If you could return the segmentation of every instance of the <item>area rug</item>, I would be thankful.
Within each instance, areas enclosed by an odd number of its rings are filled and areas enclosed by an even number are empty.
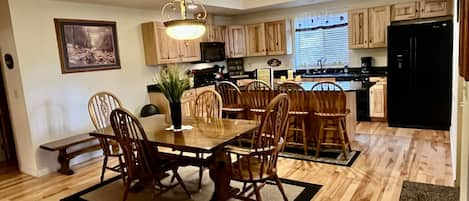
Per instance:
[[[360,151],[353,150],[347,154],[347,160],[344,159],[342,151],[339,149],[322,149],[320,152],[319,158],[316,158],[316,150],[313,148],[308,149],[308,155],[304,156],[304,150],[302,146],[290,146],[285,148],[285,150],[279,154],[280,157],[315,162],[330,164],[334,165],[351,167],[357,159],[361,153]],[[243,139],[238,141],[233,144],[235,146],[241,146],[246,148],[251,147],[251,141]]]
[[[178,201],[209,201],[213,192],[214,186],[213,182],[209,179],[208,171],[204,171],[203,182],[203,186],[201,191],[198,190],[198,168],[190,167],[184,167],[179,169],[179,173],[184,180],[187,187],[191,193],[192,198],[188,198],[181,187],[179,185],[153,200]],[[124,188],[122,181],[119,176],[118,176],[84,190],[61,200],[62,201],[112,201],[121,200]],[[286,193],[289,200],[298,201],[311,200],[321,187],[320,185],[311,184],[302,182],[285,179],[281,179]],[[277,187],[273,182],[269,182],[262,190],[262,195],[264,200],[273,201],[279,201],[283,200],[280,192]],[[142,191],[137,193],[129,193],[128,201],[137,201],[152,200],[153,193],[151,189],[146,188]],[[232,187],[242,188],[242,184],[237,182],[231,182]],[[169,182],[169,177],[162,182]]]
[[[439,186],[430,184],[416,183],[417,182],[404,181],[400,197],[400,201],[459,201],[459,193],[458,189],[453,187]]]

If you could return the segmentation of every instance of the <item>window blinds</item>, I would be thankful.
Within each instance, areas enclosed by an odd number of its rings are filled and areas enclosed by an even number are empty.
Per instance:
[[[319,16],[298,18],[295,23],[296,25],[296,49],[295,47],[296,55],[296,67],[298,68],[319,67],[319,60],[323,61],[323,66],[327,66],[331,67],[334,66],[341,67],[347,64],[349,59],[348,40],[347,13],[337,14],[338,15],[328,16],[326,19]]]

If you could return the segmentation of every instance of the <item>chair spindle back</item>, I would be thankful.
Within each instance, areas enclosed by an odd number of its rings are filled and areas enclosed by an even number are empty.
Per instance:
[[[223,103],[222,98],[219,93],[213,90],[208,90],[203,92],[199,95],[198,96],[194,105],[193,114],[194,117],[217,119],[222,118],[222,111]]]
[[[149,175],[153,173],[151,164],[156,162],[158,153],[157,148],[150,145],[144,130],[141,124],[136,117],[126,110],[121,108],[119,108],[112,111],[110,119],[113,130],[117,140],[121,146],[125,159],[125,164],[127,172],[127,176],[130,178],[137,178],[142,175]]]
[[[331,82],[322,82],[315,84],[312,88],[314,100],[314,111],[318,113],[337,114],[341,114],[346,113],[346,99],[347,101],[346,95],[341,86],[335,83]]]

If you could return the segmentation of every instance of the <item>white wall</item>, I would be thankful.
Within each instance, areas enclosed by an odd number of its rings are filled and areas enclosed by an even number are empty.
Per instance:
[[[289,19],[293,22],[297,16],[302,16],[306,14],[317,14],[346,12],[351,9],[362,8],[366,8],[385,5],[391,5],[400,2],[408,2],[408,0],[377,0],[373,1],[353,0],[344,1],[338,0],[340,1],[329,2],[317,4],[315,5],[292,8],[280,9],[272,11],[265,11],[256,13],[234,16],[231,22],[233,24],[247,24],[284,19]],[[387,66],[387,48],[377,48],[375,49],[371,49],[351,50],[349,56],[349,67],[360,67],[361,64],[360,57],[369,56],[374,57],[373,66]],[[295,66],[294,55],[288,55],[290,56],[276,57],[253,57],[244,59],[246,64],[252,64],[245,69],[250,70],[259,67],[263,67],[267,66],[266,61],[272,58],[279,58],[283,64],[280,68],[291,68]]]
[[[135,112],[143,105],[148,103],[146,85],[152,82],[152,78],[158,67],[147,67],[144,63],[144,57],[142,39],[140,29],[140,24],[149,21],[158,20],[160,13],[156,10],[144,10],[63,2],[48,0],[9,0],[11,17],[23,84],[26,107],[29,121],[24,121],[30,123],[29,136],[31,140],[29,146],[34,154],[34,158],[26,160],[27,168],[22,167],[22,171],[34,175],[41,175],[55,170],[58,166],[56,159],[56,153],[50,153],[39,149],[39,144],[89,131],[92,127],[88,116],[87,105],[88,98],[97,91],[111,91],[121,98],[124,106]],[[69,74],[61,74],[59,56],[53,18],[63,18],[116,21],[122,69],[118,70],[103,71]]]
[[[7,53],[11,54],[13,56],[16,66],[14,69],[8,69],[2,64],[2,69],[7,94],[13,129],[17,156],[19,160],[19,168],[23,171],[31,174],[35,172],[37,168],[36,164],[36,160],[30,133],[30,128],[25,104],[25,100],[20,72],[20,63],[18,59],[13,33],[9,9],[8,0],[0,0],[0,48],[2,52],[1,59],[2,59],[1,63],[4,63],[3,59],[3,55]]]

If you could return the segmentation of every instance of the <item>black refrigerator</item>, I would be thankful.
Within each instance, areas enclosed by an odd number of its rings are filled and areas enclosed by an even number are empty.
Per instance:
[[[451,119],[452,85],[452,66],[453,32],[452,21],[440,21],[435,22],[401,25],[393,25],[388,28],[388,95],[388,123],[392,127],[425,128],[443,130],[449,130]]]

